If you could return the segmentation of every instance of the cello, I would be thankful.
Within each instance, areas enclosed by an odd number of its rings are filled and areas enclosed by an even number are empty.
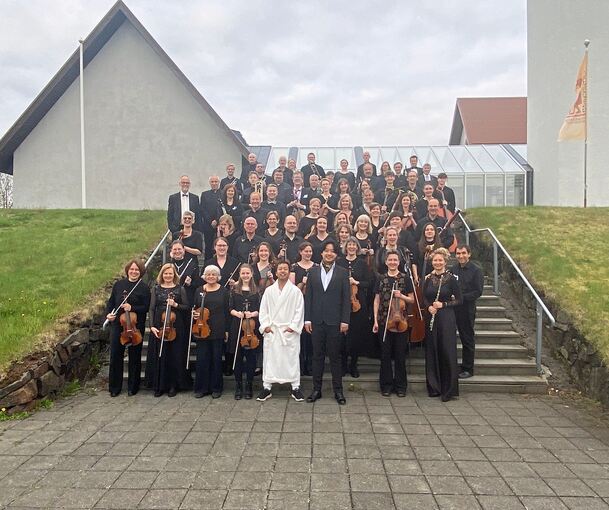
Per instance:
[[[408,311],[409,323],[411,328],[410,335],[410,343],[418,343],[424,340],[425,336],[425,321],[421,305],[423,302],[422,289],[421,285],[415,285],[410,265],[405,265],[408,271],[408,275],[412,285],[415,302],[408,305]],[[426,266],[426,259],[423,266],[423,273],[425,272]]]

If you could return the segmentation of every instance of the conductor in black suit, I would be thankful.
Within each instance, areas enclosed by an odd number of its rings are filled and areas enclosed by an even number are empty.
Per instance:
[[[199,214],[199,196],[189,192],[191,183],[190,178],[186,175],[182,175],[179,180],[180,192],[170,195],[168,201],[167,219],[168,229],[174,234],[180,233],[181,228],[182,216],[186,211],[190,211],[195,214],[195,222],[194,229],[199,230],[200,221]]]
[[[346,403],[342,386],[342,365],[341,358],[343,335],[348,332],[351,308],[349,275],[347,270],[335,264],[336,259],[339,252],[339,246],[337,240],[329,239],[322,246],[322,265],[311,268],[307,281],[307,289],[305,295],[305,330],[312,335],[313,359],[312,367],[313,375],[313,391],[306,401],[313,402],[321,398],[321,394],[325,357],[327,352],[330,362],[335,400],[342,406]]]

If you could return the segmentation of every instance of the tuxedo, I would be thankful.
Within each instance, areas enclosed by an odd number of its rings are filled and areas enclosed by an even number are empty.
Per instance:
[[[437,177],[433,175],[429,174],[429,180],[425,180],[425,176],[424,174],[420,176],[419,177],[417,183],[418,187],[423,188],[425,184],[430,183],[434,188],[434,190],[437,186]]]
[[[181,224],[183,211],[182,210],[181,200],[182,192],[178,192],[169,196],[167,214],[167,219],[168,229],[175,234],[181,230]],[[189,210],[195,214],[195,223],[192,227],[200,231],[201,220],[200,216],[199,199],[195,194],[188,192],[189,206],[188,210]]]
[[[325,271],[321,265],[312,267],[309,272],[305,297],[305,322],[310,322],[312,326],[313,362],[313,390],[321,391],[325,359],[326,353],[330,361],[332,377],[332,384],[334,392],[342,392],[342,360],[341,356],[344,338],[340,332],[340,323],[349,324],[351,311],[349,274],[347,270],[334,263],[331,278],[325,290],[323,285],[321,271]]]
[[[417,167],[411,167],[407,168],[404,170],[404,174],[407,175],[408,173],[409,172],[413,170],[417,171],[417,175],[419,176],[423,175],[423,171],[422,167],[421,167],[415,166]]]

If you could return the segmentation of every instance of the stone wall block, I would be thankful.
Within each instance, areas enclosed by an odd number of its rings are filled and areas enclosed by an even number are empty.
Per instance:
[[[29,370],[22,375],[20,379],[12,383],[4,388],[0,389],[0,399],[1,399],[22,387],[32,379],[32,374]]]
[[[57,392],[65,383],[65,377],[56,375],[52,370],[48,370],[43,376],[38,379],[38,392],[40,397],[44,397],[54,392]]]
[[[0,400],[0,408],[9,408],[18,405],[25,404],[36,398],[38,391],[36,380],[31,379],[31,374],[30,379],[27,383],[16,390],[8,394]]]

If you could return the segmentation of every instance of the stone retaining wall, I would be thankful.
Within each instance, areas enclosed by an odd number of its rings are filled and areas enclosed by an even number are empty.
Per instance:
[[[594,346],[573,324],[571,317],[557,306],[554,302],[538,291],[538,293],[557,321],[555,326],[551,326],[544,315],[543,339],[545,347],[549,349],[553,357],[561,361],[565,369],[578,389],[587,396],[601,402],[605,407],[609,407],[609,370]],[[509,286],[517,298],[513,306],[522,313],[531,314],[534,318],[536,311],[536,301],[511,265],[500,253],[499,258],[499,275],[503,283]],[[484,266],[485,274],[493,275],[493,248],[488,236],[482,233],[482,239],[473,233],[470,237],[470,243],[476,259]]]
[[[52,352],[40,358],[38,365],[25,371],[20,379],[0,389],[0,408],[4,408],[10,414],[17,412],[32,410],[36,405],[37,401],[60,392],[67,382],[77,379],[85,380],[90,373],[90,363],[92,355],[101,351],[102,345],[107,335],[102,331],[99,324],[92,327],[84,327],[75,331],[55,346]]]

